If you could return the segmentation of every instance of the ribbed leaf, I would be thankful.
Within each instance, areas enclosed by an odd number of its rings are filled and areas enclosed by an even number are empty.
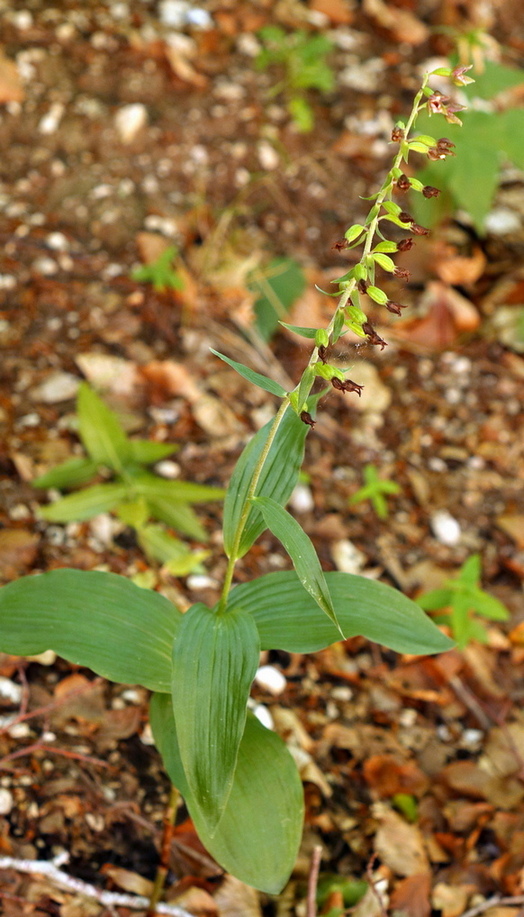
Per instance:
[[[222,499],[226,492],[221,488],[191,482],[174,480],[167,480],[145,471],[133,476],[132,483],[134,492],[146,498],[179,500],[188,503],[205,502]]]
[[[304,805],[302,787],[295,764],[281,739],[275,734],[264,728],[253,715],[248,713],[243,736],[240,744],[237,763],[230,795],[215,834],[211,836],[190,791],[181,763],[173,714],[169,697],[157,694],[151,698],[150,717],[154,738],[172,782],[181,792],[202,842],[208,851],[223,868],[244,882],[270,894],[278,894],[287,881],[295,862],[301,837]]]
[[[300,420],[290,407],[286,412],[275,437],[263,469],[256,492],[257,496],[268,496],[283,505],[287,502],[297,482],[300,468],[303,460],[306,436],[309,428]],[[272,421],[258,431],[245,448],[237,463],[228,488],[224,505],[224,544],[227,555],[231,556],[234,546],[235,535],[252,479],[254,469],[267,440]],[[266,527],[261,511],[253,506],[249,513],[236,554],[237,559],[242,557],[249,549]]]
[[[258,662],[259,652],[258,632],[252,617],[238,608],[219,615],[199,602],[184,614],[173,647],[173,707],[183,768],[194,800],[211,835],[216,830],[231,790],[239,746],[244,730],[247,700]]]
[[[140,439],[138,440],[130,440],[131,456],[134,462],[141,464],[151,464],[162,460],[173,454],[179,450],[179,446],[172,443],[166,443]]]
[[[174,528],[179,532],[192,538],[202,541],[207,541],[208,535],[192,508],[186,503],[170,498],[154,499],[148,496],[147,505],[152,516],[156,519],[165,523]]]
[[[286,393],[285,389],[277,382],[259,373],[240,363],[229,358],[210,347],[211,352],[232,367],[238,373],[247,380],[268,392],[279,397],[284,397]]]
[[[286,510],[269,497],[259,497],[254,499],[255,505],[260,506],[267,526],[274,535],[279,539],[292,560],[297,576],[304,588],[333,623],[340,632],[340,636],[344,639],[344,634],[338,622],[324,574],[315,550],[311,541],[300,525]]]
[[[157,593],[140,588],[125,578],[111,573],[62,569],[40,575],[24,577],[0,589],[0,651],[17,655],[32,655],[51,649],[71,662],[84,666],[113,681],[131,684],[140,684],[149,689],[162,692],[171,690],[171,649],[174,636],[183,616],[167,599]]]
[[[99,465],[104,465],[116,472],[121,472],[123,468],[132,458],[130,442],[123,429],[116,415],[86,383],[82,383],[78,389],[77,404],[77,409],[79,421],[79,433],[83,443],[92,460]]]
[[[128,487],[122,482],[110,482],[92,486],[66,496],[55,502],[39,508],[39,515],[47,521],[65,523],[73,521],[83,521],[91,518],[101,513],[113,510],[121,501],[125,500],[128,494]]]
[[[445,651],[453,647],[453,642],[440,631],[418,605],[388,585],[359,576],[338,572],[327,572],[325,576],[338,620],[347,637],[361,635],[401,653],[430,654]],[[231,604],[241,606],[253,615],[259,631],[262,649],[279,649],[291,652],[310,653],[321,649],[341,639],[337,629],[320,610],[317,604],[302,588],[295,572],[279,572],[263,576],[254,581],[236,586],[230,597]]]
[[[80,486],[92,479],[97,472],[98,468],[97,464],[91,459],[83,457],[75,457],[64,462],[35,479],[32,483],[34,487],[41,488],[66,488]]]

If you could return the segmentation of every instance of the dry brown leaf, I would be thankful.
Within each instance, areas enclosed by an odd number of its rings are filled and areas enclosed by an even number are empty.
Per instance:
[[[461,256],[454,254],[449,254],[445,255],[441,258],[437,257],[434,263],[434,269],[436,274],[443,282],[452,286],[472,284],[482,276],[486,265],[486,258],[483,252],[479,248],[475,248],[472,256]]]
[[[157,233],[144,231],[137,234],[136,239],[136,245],[142,262],[147,265],[156,261],[171,245],[170,241]]]
[[[441,882],[434,887],[431,899],[432,905],[434,909],[441,912],[441,917],[458,917],[465,911],[467,904],[470,890],[459,885],[451,885]]]
[[[228,874],[214,895],[214,899],[218,909],[219,917],[261,917],[262,913],[259,901],[259,895],[255,889],[246,885],[238,879]]]
[[[0,532],[0,576],[7,581],[15,579],[32,565],[36,558],[40,541],[40,536],[25,529],[3,528]]]
[[[190,59],[193,55],[190,45],[181,44],[176,46],[166,45],[164,51],[165,57],[174,74],[184,82],[188,83],[199,89],[204,89],[208,83],[207,77],[203,74],[198,72],[190,61]]]
[[[405,793],[417,795],[422,795],[428,787],[428,778],[417,766],[414,762],[401,760],[391,755],[373,755],[364,762],[363,773],[365,779],[373,792],[382,798],[391,797],[398,793]]]
[[[15,62],[0,53],[0,104],[15,102],[21,103],[25,97],[25,93],[22,85],[19,71]]]
[[[430,896],[431,886],[431,876],[427,873],[421,874],[414,874],[398,882],[395,887],[391,895],[390,904],[392,911],[400,912],[407,917],[429,917],[431,910]]]
[[[110,878],[113,883],[123,890],[130,893],[150,898],[153,890],[153,882],[134,872],[124,868],[111,864],[104,864],[100,870],[102,874]]]
[[[503,728],[497,726],[490,732],[478,765],[489,774],[499,777],[507,777],[524,772],[523,760],[524,748],[524,723],[514,722]]]
[[[480,325],[480,315],[472,303],[454,289],[439,281],[432,281],[427,286],[420,305],[427,310],[425,317],[405,321],[396,324],[389,329],[390,336],[394,336],[401,340],[408,341],[434,349],[441,349],[450,346],[460,333],[473,331]]]
[[[103,751],[113,746],[119,740],[128,738],[137,733],[140,727],[142,719],[142,712],[139,706],[130,705],[121,709],[113,709],[106,711],[102,724],[96,735],[96,743],[98,751]]]
[[[354,19],[354,4],[348,0],[310,0],[309,8],[326,16],[333,25],[348,25],[352,23]]]
[[[429,29],[415,14],[406,9],[402,9],[380,0],[364,0],[363,8],[365,13],[380,27],[386,29],[394,40],[416,46],[424,42],[429,36]]]
[[[402,876],[411,876],[428,873],[430,868],[422,834],[418,826],[407,822],[397,813],[382,803],[376,803],[372,809],[373,817],[378,820],[379,826],[374,841],[374,848],[376,853],[385,864],[396,874]]]
[[[519,549],[524,549],[524,515],[520,514],[515,514],[513,515],[502,515],[498,517],[496,521],[499,528],[511,537],[516,543]]]

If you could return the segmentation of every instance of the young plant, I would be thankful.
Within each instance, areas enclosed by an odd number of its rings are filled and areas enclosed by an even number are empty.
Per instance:
[[[273,98],[283,93],[288,111],[296,128],[301,132],[310,132],[314,125],[314,112],[306,97],[307,90],[313,89],[328,93],[333,90],[335,83],[334,72],[325,59],[333,47],[331,42],[325,35],[319,34],[312,35],[302,30],[287,33],[278,26],[269,25],[260,30],[258,35],[264,45],[254,62],[257,69],[262,70],[279,66],[284,72],[283,78],[270,89],[269,97]]]
[[[363,476],[364,474],[365,485],[349,498],[349,504],[354,505],[369,499],[375,512],[380,519],[386,519],[388,515],[388,507],[386,497],[387,494],[397,494],[401,492],[400,486],[395,482],[379,478],[376,466],[372,464],[368,464],[364,467]]]
[[[77,399],[78,433],[87,453],[86,457],[74,458],[63,463],[36,479],[33,483],[38,488],[71,489],[77,487],[83,488],[39,509],[39,514],[45,521],[62,523],[87,520],[102,512],[115,512],[126,524],[135,528],[146,553],[154,553],[152,540],[156,531],[146,524],[152,518],[165,523],[185,535],[203,541],[207,540],[207,535],[190,504],[220,499],[225,495],[223,489],[188,482],[167,480],[149,471],[147,467],[166,458],[178,450],[175,444],[128,438],[116,415],[86,383],[80,383]],[[94,477],[108,475],[113,480],[86,486]],[[181,543],[171,538],[174,557]],[[155,559],[166,561],[164,556]]]
[[[463,92],[473,108],[465,114],[463,126],[456,114],[457,107],[447,109],[450,126],[446,132],[453,143],[455,155],[441,165],[433,161],[417,174],[418,180],[430,186],[437,178],[444,194],[431,214],[427,202],[420,198],[414,205],[417,218],[430,224],[460,209],[468,213],[477,232],[482,236],[486,231],[485,219],[489,213],[500,182],[501,168],[505,161],[512,163],[520,169],[524,168],[524,109],[520,107],[507,107],[500,103],[501,95],[512,87],[524,86],[524,70],[517,70],[492,61],[486,61],[482,73],[476,76],[474,88],[470,79],[464,76]],[[423,130],[432,130],[431,117],[428,113],[420,123]],[[446,96],[435,100],[433,111],[437,111],[437,106],[446,107]]]
[[[279,324],[280,320],[284,318],[293,304],[301,296],[306,284],[304,272],[297,262],[289,258],[273,258],[265,268],[253,271],[248,279],[248,286],[251,291],[258,294],[254,306],[256,328],[264,341],[269,341]]]
[[[462,649],[474,640],[484,643],[489,639],[486,628],[476,616],[478,615],[491,620],[501,621],[509,619],[509,612],[502,603],[481,588],[481,558],[477,553],[466,560],[455,579],[448,579],[443,587],[424,594],[417,599],[417,603],[426,611],[432,612],[447,609],[444,613],[432,616],[435,623],[448,625],[459,649]]]
[[[143,283],[151,283],[155,292],[163,293],[167,290],[184,290],[184,281],[172,266],[173,261],[177,254],[177,248],[174,246],[169,246],[152,262],[135,269],[131,274],[131,278],[135,281]]]
[[[361,635],[401,653],[437,653],[453,645],[418,605],[388,585],[344,572],[323,572],[312,542],[285,507],[299,477],[307,435],[315,424],[314,415],[323,390],[312,395],[315,381],[360,394],[361,387],[328,361],[330,349],[347,329],[381,348],[386,346],[367,318],[360,298],[365,294],[395,313],[402,309],[377,286],[376,269],[396,273],[391,255],[413,241],[392,242],[383,233],[390,224],[416,235],[426,232],[391,199],[395,190],[409,182],[400,168],[413,150],[438,156],[450,153],[449,140],[410,134],[420,111],[434,97],[426,75],[406,123],[395,126],[392,139],[398,146],[391,170],[375,195],[365,223],[349,227],[344,245],[362,244],[361,260],[336,282],[338,299],[327,329],[293,328],[315,344],[297,387],[287,393],[279,383],[226,357],[221,357],[243,376],[281,401],[275,416],[248,443],[237,462],[224,500],[223,541],[227,561],[219,600],[212,608],[197,602],[183,615],[163,595],[147,591],[112,573],[60,569],[18,580],[0,590],[0,651],[26,656],[49,649],[114,681],[141,684],[153,692],[150,711],[151,727],[169,776],[180,791],[202,841],[221,866],[245,882],[270,893],[279,893],[293,868],[301,836],[304,797],[297,769],[282,740],[247,711],[248,697],[261,650],[278,649],[295,653],[312,653],[342,638]],[[294,570],[270,573],[234,586],[236,566],[266,529],[285,547]],[[111,438],[102,458],[121,474],[123,461]]]

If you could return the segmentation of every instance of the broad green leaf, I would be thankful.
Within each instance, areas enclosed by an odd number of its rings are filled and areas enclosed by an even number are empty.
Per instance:
[[[286,393],[285,389],[277,382],[259,373],[240,363],[229,358],[210,347],[211,352],[229,365],[244,378],[257,386],[270,393],[279,397],[285,397]]]
[[[297,575],[304,588],[338,629],[343,639],[344,635],[338,622],[324,574],[315,550],[311,541],[298,522],[286,510],[269,497],[257,497],[253,502],[260,507],[267,526],[270,530],[280,541],[291,558]]]
[[[197,516],[189,505],[176,499],[165,497],[161,499],[155,499],[148,496],[147,503],[151,516],[156,519],[165,523],[183,534],[200,541],[208,541],[208,535]]]
[[[325,576],[338,620],[347,637],[361,635],[401,653],[430,654],[451,649],[454,643],[442,633],[416,603],[388,585],[359,576],[338,572],[327,572]],[[320,610],[315,602],[302,588],[295,572],[277,572],[235,587],[230,596],[231,605],[240,606],[254,617],[259,631],[262,649],[281,649],[289,652],[312,653],[341,639],[337,629]]]
[[[309,327],[297,326],[281,321],[278,323],[287,329],[292,332],[307,339],[314,340],[316,336],[318,329]],[[328,295],[334,295],[332,294],[325,294]]]
[[[179,450],[179,446],[175,444],[145,440],[140,439],[138,440],[130,440],[131,459],[138,464],[151,464],[162,460],[173,454]]]
[[[82,521],[90,519],[98,514],[111,511],[121,502],[125,500],[129,492],[127,485],[121,482],[110,482],[92,486],[66,496],[53,503],[39,508],[39,514],[45,521],[64,523],[75,521]]]
[[[106,466],[118,473],[131,459],[131,445],[116,415],[90,387],[87,383],[82,383],[79,388],[77,399],[77,409],[79,421],[79,434],[89,455],[96,464]]]
[[[256,492],[257,496],[269,496],[281,504],[286,504],[296,484],[303,459],[306,437],[309,428],[299,419],[292,409],[288,408],[282,420],[265,463]],[[236,531],[240,521],[255,467],[267,441],[268,434],[273,422],[272,419],[254,435],[243,451],[235,467],[226,495],[224,506],[224,544],[226,553],[230,557],[234,548]],[[235,558],[241,558],[249,549],[266,527],[263,517],[259,509],[253,506],[249,512]]]
[[[184,614],[173,645],[173,666],[172,677],[173,707],[182,764],[192,795],[210,834],[215,832],[230,793],[241,739],[244,731],[247,700],[259,659],[259,637],[253,618],[241,609],[234,608],[225,613],[216,613],[198,602]]]
[[[460,570],[458,581],[475,588],[481,577],[481,559],[479,554],[473,554],[465,561]],[[449,584],[456,581],[451,580],[447,583]]]
[[[215,834],[211,836],[190,791],[181,762],[170,698],[156,693],[151,699],[150,718],[154,738],[170,778],[182,794],[201,840],[208,851],[223,868],[244,882],[270,894],[278,894],[286,883],[295,863],[301,838],[304,806],[302,785],[294,761],[279,736],[263,727],[253,715],[248,712],[230,795]]]
[[[96,474],[98,470],[97,464],[89,458],[81,457],[75,457],[64,462],[35,479],[32,483],[34,487],[41,488],[57,488],[59,489],[80,486],[91,480]]]
[[[257,329],[265,341],[269,340],[276,329],[280,320],[285,318],[293,304],[302,295],[306,282],[304,272],[298,263],[292,259],[284,257],[274,259],[262,269],[255,270],[249,279],[248,288],[259,295],[254,305]]]
[[[476,588],[471,591],[470,596],[471,606],[473,610],[487,618],[500,621],[507,620],[510,616],[508,609],[497,599],[490,595],[480,588]]]
[[[24,577],[0,589],[0,651],[17,655],[33,655],[51,649],[71,662],[91,668],[95,672],[115,682],[138,684],[155,691],[165,692],[171,690],[171,650],[173,639],[182,619],[181,613],[165,598],[158,593],[142,589],[125,578],[112,573],[61,569],[42,574]]]
[[[226,493],[222,488],[190,482],[175,480],[167,480],[146,471],[141,471],[132,478],[132,486],[135,493],[144,496],[147,500],[152,499],[159,500],[170,499],[188,503],[199,503],[222,499]]]
[[[161,525],[148,524],[140,527],[137,533],[138,542],[148,557],[153,560],[168,566],[171,573],[176,576],[186,576],[198,568],[202,569],[201,564],[204,559],[209,556],[209,551],[192,552],[186,543],[173,537]]]
[[[446,607],[452,603],[454,595],[454,590],[450,587],[443,587],[445,588],[436,589],[420,596],[416,600],[417,604],[426,611],[434,611],[442,609]]]

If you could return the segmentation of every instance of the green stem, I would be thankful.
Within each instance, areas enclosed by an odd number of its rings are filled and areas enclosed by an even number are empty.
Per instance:
[[[289,399],[287,395],[283,400],[271,427],[265,444],[254,469],[251,481],[237,526],[233,543],[225,575],[220,602],[217,609],[218,614],[225,610],[234,572],[234,568],[239,556],[239,550],[242,536],[251,508],[251,501],[254,496],[266,461],[272,445],[285,413],[289,405]]]

